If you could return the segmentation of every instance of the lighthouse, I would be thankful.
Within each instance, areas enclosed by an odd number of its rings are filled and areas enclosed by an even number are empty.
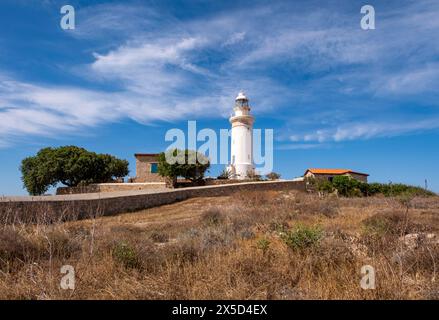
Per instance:
[[[228,170],[231,178],[238,179],[244,179],[248,178],[250,174],[254,172],[253,157],[253,128],[254,118],[250,113],[249,99],[248,99],[243,91],[240,91],[235,100],[234,111],[234,115],[231,116],[229,120],[231,124],[231,161]]]

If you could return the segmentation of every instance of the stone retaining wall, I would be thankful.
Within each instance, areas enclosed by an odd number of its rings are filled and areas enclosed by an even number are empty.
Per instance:
[[[78,219],[90,217],[97,215],[113,215],[126,212],[135,211],[171,203],[194,197],[224,196],[239,192],[248,191],[289,190],[305,190],[304,182],[296,181],[265,181],[263,182],[252,182],[214,186],[207,186],[187,188],[183,189],[148,191],[135,191],[112,193],[99,193],[76,195],[54,196],[26,197],[12,197],[0,198],[0,222],[5,222],[10,223],[18,219],[27,222],[37,221],[43,217],[47,220],[56,219],[61,217],[65,220]]]
[[[164,182],[154,182],[150,183],[113,183],[91,184],[86,186],[70,187],[61,187],[57,188],[56,195],[80,194],[89,193],[108,192],[131,191],[141,190],[160,189],[165,189],[166,187]]]
[[[113,182],[109,183],[91,184],[86,186],[68,187],[61,187],[57,188],[56,193],[58,195],[81,194],[90,193],[109,192],[132,191],[140,190],[161,189],[166,189],[166,182],[137,182],[117,183]],[[250,182],[250,180],[243,180],[221,179],[207,179],[198,184],[198,186],[205,186],[231,184]],[[189,181],[177,181],[177,188],[184,188],[197,186],[197,184]]]

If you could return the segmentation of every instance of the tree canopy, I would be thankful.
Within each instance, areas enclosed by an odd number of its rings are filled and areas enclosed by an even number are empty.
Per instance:
[[[201,153],[191,150],[184,150],[174,149],[163,152],[159,155],[158,166],[158,172],[160,176],[174,179],[180,176],[192,181],[198,181],[203,179],[206,171],[210,166],[209,158]]]
[[[23,159],[20,168],[22,175],[22,179],[24,186],[31,195],[39,195],[43,194],[48,190],[50,186],[56,186],[59,182],[70,187],[95,183],[110,182],[116,178],[120,178],[128,175],[128,161],[119,159],[108,154],[98,154],[76,146],[65,146],[56,148],[45,148],[40,150],[36,156],[30,157]]]

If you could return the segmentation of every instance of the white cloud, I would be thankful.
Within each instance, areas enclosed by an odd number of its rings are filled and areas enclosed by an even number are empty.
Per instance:
[[[221,96],[201,97],[186,100],[176,97],[171,97],[171,102],[166,99],[154,97],[146,97],[129,91],[112,93],[84,90],[68,87],[63,88],[33,85],[9,80],[7,85],[0,86],[0,100],[3,104],[0,108],[0,115],[2,122],[0,129],[1,142],[6,143],[12,137],[27,135],[53,136],[59,133],[72,133],[84,127],[93,127],[105,123],[117,121],[124,118],[129,118],[142,123],[150,123],[158,120],[169,121],[176,120],[186,117],[192,117],[194,113],[212,115],[216,108],[212,108],[205,110],[207,106],[218,106],[226,100]]]
[[[141,30],[153,28],[155,23],[159,22],[160,16],[164,13],[158,13],[149,6],[144,6],[112,3],[110,4],[100,4],[78,8],[76,11],[76,18],[78,22],[75,29],[66,34],[79,39],[104,39],[110,37],[126,37],[133,33],[137,33]]]
[[[246,33],[247,32],[235,32],[237,33],[233,33],[223,44],[225,46],[231,46],[236,44],[244,40]]]
[[[378,81],[379,85],[376,89],[380,94],[388,94],[388,93],[404,95],[411,94],[416,94],[420,92],[428,93],[429,92],[436,92],[439,85],[439,64],[429,64],[412,70],[407,70],[384,77],[382,81]]]
[[[362,139],[368,139],[380,137],[390,137],[422,131],[437,129],[439,128],[439,121],[438,117],[433,119],[395,122],[377,123],[373,122],[359,123],[351,123],[332,128],[321,130],[317,130],[314,132],[300,135],[296,134],[290,137],[290,141],[297,142],[301,141],[308,142],[317,142],[321,143],[328,142],[337,142]]]
[[[155,11],[145,6],[115,5],[100,5],[78,10],[77,17],[82,19],[76,31],[68,34],[80,40],[98,39],[100,44],[86,50],[94,60],[90,64],[72,66],[85,81],[96,81],[100,88],[110,84],[111,88],[97,90],[82,86],[66,86],[30,83],[6,77],[0,78],[0,114],[3,123],[0,129],[0,147],[17,135],[54,135],[61,132],[74,132],[84,127],[90,127],[127,118],[143,123],[210,117],[227,116],[230,111],[234,96],[239,89],[245,89],[255,104],[253,111],[257,113],[268,113],[283,107],[282,112],[270,113],[286,122],[294,116],[297,123],[308,119],[316,128],[300,131],[309,133],[291,136],[290,142],[304,141],[308,144],[293,144],[294,148],[308,148],[315,142],[340,141],[402,134],[436,127],[430,121],[420,119],[417,123],[377,123],[372,121],[375,115],[370,111],[366,123],[355,123],[359,113],[370,107],[366,103],[361,110],[342,100],[359,93],[397,98],[410,94],[420,99],[424,93],[433,94],[439,85],[439,66],[433,62],[439,51],[439,34],[434,32],[438,25],[433,18],[439,14],[439,5],[434,2],[422,3],[412,2],[407,9],[392,15],[382,11],[375,31],[367,32],[359,29],[359,17],[348,12],[321,7],[317,10],[304,5],[300,11],[285,8],[286,4],[251,8],[224,12],[188,21],[180,21],[166,13]],[[306,75],[300,83],[287,83],[279,78],[293,77],[296,70]],[[281,66],[280,76],[270,74],[271,66]],[[331,123],[338,123],[340,113],[345,124],[335,127]],[[325,96],[330,94],[339,94],[338,101]]]
[[[124,68],[129,67],[134,68],[145,65],[160,63],[164,63],[181,64],[183,60],[183,54],[188,51],[195,49],[202,41],[195,38],[184,38],[175,43],[165,44],[158,44],[144,43],[139,46],[123,46],[114,51],[111,51],[106,55],[94,54],[96,61],[92,64],[92,68],[98,71],[103,72],[114,69],[124,71]]]
[[[293,144],[283,144],[276,147],[276,149],[281,150],[303,150],[316,149],[325,148],[329,147],[329,145],[320,143],[309,143],[307,144],[295,143]]]

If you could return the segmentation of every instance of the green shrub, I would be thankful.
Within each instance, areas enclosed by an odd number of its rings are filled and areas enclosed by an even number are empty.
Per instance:
[[[324,182],[317,182],[317,188],[319,191],[330,190],[331,186],[336,189],[339,195],[347,197],[370,196],[381,194],[387,197],[392,196],[404,196],[408,197],[419,196],[432,196],[436,194],[420,187],[402,184],[396,184],[388,183],[390,184],[376,183],[367,183],[359,181],[349,176],[337,176],[333,178],[332,184],[330,181]]]
[[[114,258],[126,268],[131,269],[140,269],[141,267],[141,262],[135,249],[125,242],[121,242],[117,243],[113,250],[113,254]]]
[[[256,181],[261,181],[263,180],[261,175],[257,173],[255,172],[257,171],[252,170],[248,170],[247,173],[247,177],[249,180]]]
[[[335,178],[334,176],[332,183],[335,189],[337,189],[339,195],[345,196],[348,197],[361,195],[361,192],[359,192],[360,188],[361,182],[349,176],[336,176]]]
[[[333,184],[329,181],[328,180],[324,180],[318,179],[316,182],[316,186],[317,190],[326,194],[334,192],[335,189]]]
[[[283,234],[282,234],[281,238],[288,247],[295,250],[301,250],[315,246],[319,243],[323,236],[323,231],[318,227],[308,226],[302,225],[298,225],[296,228],[289,231]]]
[[[276,180],[280,179],[281,175],[275,172],[272,172],[268,174],[267,173],[266,178],[269,180]]]
[[[262,238],[257,241],[257,248],[261,250],[265,254],[268,250],[271,243],[268,239],[264,238]]]
[[[225,180],[226,179],[230,179],[232,177],[232,173],[226,169],[225,169],[217,176],[217,180],[218,179],[222,180],[221,179]]]

